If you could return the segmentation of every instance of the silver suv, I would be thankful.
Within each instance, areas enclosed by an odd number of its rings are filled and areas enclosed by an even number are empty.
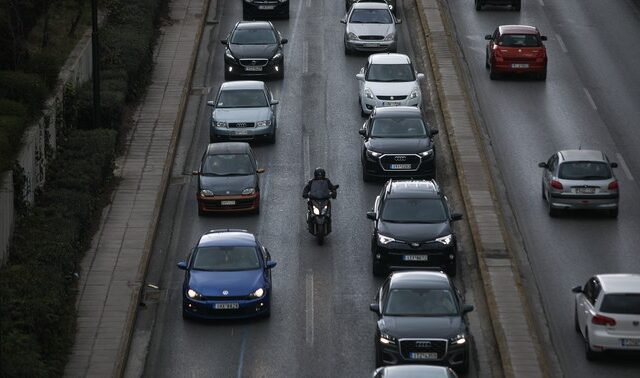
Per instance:
[[[618,213],[619,191],[619,184],[611,168],[617,167],[617,163],[609,161],[607,157],[603,152],[595,150],[563,150],[552,155],[547,162],[542,162],[537,165],[544,169],[542,177],[542,197],[547,200],[549,216],[556,216],[560,210],[579,209],[594,209],[607,211],[611,217],[617,217]]]

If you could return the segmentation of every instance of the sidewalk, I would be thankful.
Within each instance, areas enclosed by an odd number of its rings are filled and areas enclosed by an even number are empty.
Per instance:
[[[208,0],[171,0],[169,8],[170,25],[163,26],[156,50],[156,62],[148,92],[134,115],[134,125],[127,138],[126,152],[117,163],[119,170],[115,175],[121,180],[113,195],[111,205],[105,209],[99,231],[94,237],[91,249],[82,261],[77,305],[78,317],[75,343],[65,371],[65,377],[106,377],[121,376],[124,369],[144,276],[167,183],[192,74],[192,64],[195,59],[206,15]]]

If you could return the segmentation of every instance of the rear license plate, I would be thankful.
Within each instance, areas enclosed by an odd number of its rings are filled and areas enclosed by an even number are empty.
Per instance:
[[[259,5],[258,8],[260,10],[271,10],[275,9],[275,5]]]
[[[383,106],[399,106],[400,104],[400,102],[394,101],[390,101],[388,102],[383,102]]]
[[[529,64],[511,64],[512,68],[529,68]]]
[[[404,261],[428,261],[428,255],[404,255],[403,258]]]
[[[595,188],[575,188],[576,193],[592,194],[595,193]]]
[[[621,339],[621,345],[625,347],[639,347],[640,345],[640,339]]]
[[[396,170],[411,169],[411,164],[391,164],[389,169]]]
[[[411,359],[420,360],[436,360],[437,358],[437,353],[433,352],[412,352],[409,354]]]
[[[224,310],[231,309],[239,309],[239,303],[216,303],[214,306],[215,309],[220,309]]]
[[[223,200],[222,202],[221,200],[221,205],[224,206],[235,205],[236,203],[236,201],[234,200]]]
[[[263,69],[263,67],[261,66],[248,66],[244,68],[246,69],[244,70],[249,71],[262,71]]]

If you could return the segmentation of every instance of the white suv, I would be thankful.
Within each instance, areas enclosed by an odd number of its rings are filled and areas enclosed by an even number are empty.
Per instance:
[[[640,274],[602,274],[591,277],[583,287],[577,286],[572,289],[575,294],[575,312],[574,319],[576,331],[581,333],[585,342],[586,359],[591,360],[597,359],[600,353],[608,350],[629,351],[640,351]]]
[[[375,107],[396,106],[414,106],[422,109],[422,96],[419,81],[424,79],[424,74],[416,72],[408,56],[403,54],[391,53],[381,53],[370,55],[366,64],[355,77],[359,82],[359,100],[362,116],[367,117]]]

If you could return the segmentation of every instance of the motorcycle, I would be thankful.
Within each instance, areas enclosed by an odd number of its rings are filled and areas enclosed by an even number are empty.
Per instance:
[[[316,237],[318,245],[323,245],[324,239],[331,231],[331,203],[329,199],[318,199],[310,198],[308,202],[307,223],[309,232]],[[337,184],[331,196],[334,199],[338,196],[336,191],[339,186]]]

